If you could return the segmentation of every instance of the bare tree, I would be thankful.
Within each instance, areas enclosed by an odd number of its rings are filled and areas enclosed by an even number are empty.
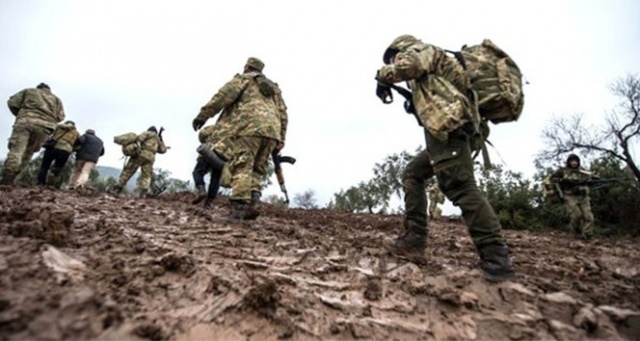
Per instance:
[[[606,116],[604,129],[584,126],[582,122],[583,114],[578,114],[567,117],[561,117],[554,119],[542,134],[544,140],[550,148],[538,154],[538,160],[545,161],[558,160],[561,155],[576,150],[580,150],[587,154],[609,155],[625,163],[636,179],[640,183],[640,170],[633,157],[630,148],[634,141],[640,137],[640,79],[638,75],[629,75],[616,81],[610,86],[611,93],[620,98],[618,105]]]
[[[293,201],[295,205],[304,209],[314,209],[318,208],[317,201],[315,197],[315,193],[312,189],[308,189],[303,193],[299,193],[294,196]]]

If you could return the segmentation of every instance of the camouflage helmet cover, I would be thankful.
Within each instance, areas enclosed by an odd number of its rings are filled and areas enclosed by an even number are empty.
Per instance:
[[[393,41],[385,51],[383,57],[383,62],[386,64],[390,64],[392,59],[397,53],[405,50],[409,47],[421,41],[411,35],[402,35],[393,40]]]
[[[246,65],[251,67],[261,72],[262,72],[263,68],[264,68],[264,64],[260,59],[253,57],[249,57],[246,63]]]

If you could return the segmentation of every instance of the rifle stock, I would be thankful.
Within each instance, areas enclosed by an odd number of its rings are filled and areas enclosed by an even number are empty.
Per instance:
[[[274,168],[277,178],[281,190],[285,196],[285,204],[289,204],[290,201],[288,195],[287,189],[286,189],[284,176],[282,170],[281,163],[286,163],[295,164],[296,160],[295,158],[288,156],[281,156],[278,149],[274,149],[271,155],[274,163]]]

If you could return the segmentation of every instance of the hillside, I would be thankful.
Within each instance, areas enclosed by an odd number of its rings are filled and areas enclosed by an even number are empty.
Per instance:
[[[506,231],[518,275],[517,283],[488,284],[474,267],[476,257],[463,225],[453,221],[433,222],[425,262],[416,264],[389,255],[379,246],[382,239],[396,235],[401,225],[401,217],[360,214],[345,214],[324,210],[283,210],[263,204],[261,217],[253,223],[229,224],[217,219],[226,211],[222,200],[210,211],[188,205],[192,193],[176,194],[154,199],[117,198],[89,191],[72,192],[0,187],[0,340],[64,339],[139,340],[199,340],[356,339],[379,340],[470,340],[474,339],[531,340],[640,339],[640,252],[637,239],[604,239],[591,243],[574,240],[571,235],[560,232],[533,233],[521,231]]]

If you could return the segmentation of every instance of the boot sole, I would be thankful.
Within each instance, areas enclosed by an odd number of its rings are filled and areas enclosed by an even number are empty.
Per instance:
[[[398,258],[413,262],[420,263],[425,263],[426,259],[424,255],[424,251],[420,252],[411,251],[407,251],[400,249],[396,248],[396,247],[383,242],[383,248],[389,252],[389,253]]]
[[[489,282],[494,283],[507,282],[505,281],[515,282],[516,278],[515,273],[514,273],[507,275],[495,275],[482,271],[483,273],[483,277]]]
[[[191,201],[193,202],[190,202],[195,205],[196,204],[198,204],[203,201],[206,197],[207,196],[199,196],[195,199]]]

